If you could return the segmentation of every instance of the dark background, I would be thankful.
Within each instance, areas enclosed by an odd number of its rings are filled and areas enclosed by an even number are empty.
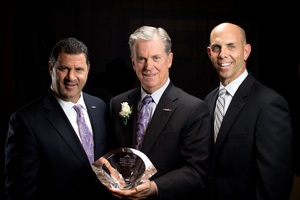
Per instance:
[[[257,79],[276,90],[286,98],[289,102],[296,135],[295,142],[299,147],[299,117],[297,113],[299,109],[297,97],[299,93],[299,77],[298,68],[300,64],[299,35],[299,10],[295,4],[289,1],[276,2],[231,0],[227,1],[215,0],[162,0],[158,1],[150,0],[60,0],[38,1],[10,1],[4,0],[0,2],[1,68],[1,101],[4,106],[1,110],[0,131],[1,152],[0,180],[3,179],[4,161],[4,147],[10,114],[42,94],[50,86],[50,78],[47,65],[52,47],[57,40],[67,37],[75,37],[85,43],[90,50],[91,68],[88,81],[83,91],[98,96],[107,102],[113,96],[131,88],[137,84],[137,80],[131,67],[128,40],[129,36],[134,30],[143,25],[149,25],[163,27],[169,34],[172,40],[174,56],[173,66],[170,70],[170,77],[174,84],[197,97],[204,98],[207,93],[218,85],[217,74],[213,69],[206,53],[209,35],[212,28],[218,24],[226,21],[235,23],[243,27],[247,33],[248,41],[252,46],[252,51],[246,67]],[[300,171],[297,164],[296,173]],[[297,153],[297,163],[300,159]]]

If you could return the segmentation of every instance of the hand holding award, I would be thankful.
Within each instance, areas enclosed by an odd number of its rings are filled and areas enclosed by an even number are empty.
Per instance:
[[[122,189],[130,189],[136,186],[141,184],[146,181],[157,172],[156,168],[154,166],[146,155],[140,151],[130,148],[121,148],[109,152],[104,155],[97,160],[91,165],[93,169],[99,179],[105,186],[109,188]]]

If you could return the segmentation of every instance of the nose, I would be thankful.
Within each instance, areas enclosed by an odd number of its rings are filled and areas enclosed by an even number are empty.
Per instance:
[[[227,52],[226,48],[221,48],[220,51],[219,56],[220,58],[224,58],[227,57],[228,52]]]
[[[144,69],[149,70],[151,70],[154,64],[153,65],[154,62],[150,60],[152,59],[149,59],[145,62]]]
[[[76,75],[76,73],[75,75],[76,71],[72,69],[71,68],[68,72],[68,75],[67,76],[69,80],[71,80],[75,79]]]

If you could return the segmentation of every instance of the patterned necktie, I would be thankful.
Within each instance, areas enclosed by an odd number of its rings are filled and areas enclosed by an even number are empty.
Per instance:
[[[91,165],[94,161],[94,148],[93,137],[91,132],[85,121],[83,112],[82,111],[82,106],[77,104],[78,105],[74,105],[74,108],[77,113],[77,122],[80,135],[83,147],[88,157],[90,163]]]
[[[226,90],[227,89],[223,88],[219,91],[219,96],[216,103],[215,113],[214,130],[214,140],[215,142],[223,119],[225,106],[225,100]]]
[[[140,110],[137,115],[137,142],[136,149],[140,150],[142,146],[143,140],[147,127],[148,123],[150,119],[150,112],[147,111],[147,107],[150,102],[152,102],[153,99],[152,98],[150,95],[147,95],[142,101],[142,106]]]

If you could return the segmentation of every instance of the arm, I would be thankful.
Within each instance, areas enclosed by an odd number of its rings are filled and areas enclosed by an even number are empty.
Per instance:
[[[201,194],[204,199],[203,191],[207,190],[208,178],[208,164],[211,148],[211,134],[209,112],[206,102],[190,102],[184,99],[183,105],[178,105],[178,110],[180,106],[180,109],[172,118],[173,123],[178,125],[180,146],[171,147],[171,152],[175,152],[174,148],[179,148],[179,154],[177,158],[174,154],[173,157],[182,162],[180,167],[170,171],[162,176],[152,179],[157,183],[159,197],[163,199],[171,197],[175,199],[177,198],[191,196],[196,193]],[[173,166],[174,161],[169,163]],[[171,137],[175,137],[171,133],[170,137]],[[172,140],[173,139],[169,138],[168,142]],[[170,169],[175,167],[169,166]],[[188,104],[191,106],[186,106]]]
[[[287,103],[282,97],[276,96],[262,107],[261,113],[257,125],[256,137],[257,153],[257,163],[260,176],[257,183],[257,199],[288,199],[291,191],[293,180],[293,167],[292,148],[293,132],[291,124],[289,111]]]
[[[35,193],[37,186],[39,166],[39,158],[40,160],[39,150],[37,144],[33,135],[33,131],[29,126],[27,121],[28,119],[17,114],[14,114],[10,119],[8,132],[6,145],[5,150],[5,185],[8,198],[16,199],[14,198],[23,199],[34,199]]]

